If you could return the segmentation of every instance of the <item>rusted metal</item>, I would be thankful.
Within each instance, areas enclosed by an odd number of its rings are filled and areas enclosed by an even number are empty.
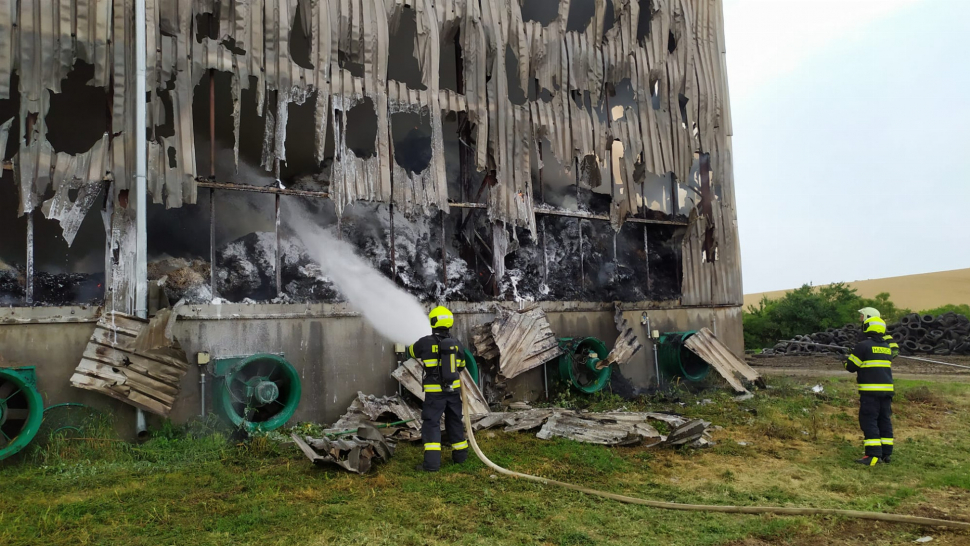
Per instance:
[[[282,246],[280,224],[281,226],[280,204],[281,196],[278,194],[275,195],[275,236],[276,240],[275,259],[275,284],[277,296],[280,297],[283,295],[282,282]]]
[[[215,70],[210,68],[209,73],[209,123],[210,157],[210,179],[215,181],[216,177],[216,140],[215,136],[216,132],[215,123]]]
[[[214,182],[199,180],[198,186],[204,188],[223,190],[285,195],[319,198],[330,198],[329,193],[325,192],[297,190],[272,186],[257,186],[246,184],[242,184]]]
[[[539,224],[541,241],[543,281],[544,283],[548,281],[548,265],[546,235],[546,226],[545,219],[541,218]],[[544,197],[543,172],[544,167],[543,160],[543,147],[541,139],[537,139],[538,157],[539,161],[538,178],[540,202],[545,202]],[[548,389],[546,385],[546,398],[548,398]]]
[[[446,213],[442,211],[443,212],[439,212],[441,233],[441,256],[442,270],[441,274],[442,280],[442,293],[447,293],[448,284],[447,269],[447,254],[446,250],[447,244],[446,225],[445,221]]]
[[[677,184],[676,176],[671,174],[670,176],[671,178],[671,208],[670,215],[675,216],[680,212],[679,207],[679,192]]]
[[[282,258],[281,224],[280,209],[280,201],[281,197],[278,192],[275,196],[275,215],[274,219],[275,237],[276,242],[274,267],[275,273],[275,285],[277,297],[282,297],[283,293],[282,286],[282,274],[281,270]],[[283,187],[280,177],[280,161],[277,157],[274,162],[274,172],[277,186],[281,188]]]
[[[216,132],[215,125],[215,69],[209,69],[209,128],[210,150],[210,181],[215,184],[216,178],[216,155],[215,136]],[[217,297],[217,290],[216,277],[217,273],[216,260],[216,221],[215,190],[211,188],[209,193],[210,201],[210,231],[209,235],[210,243],[210,291],[213,298]]]
[[[390,177],[391,193],[391,198],[388,203],[389,211],[389,246],[391,277],[395,282],[397,279],[396,246],[394,224],[394,178],[392,169]],[[392,165],[394,161],[394,149],[393,138],[389,138],[389,157]]]
[[[216,211],[215,188],[209,190],[210,202],[209,210],[210,214],[209,238],[210,246],[210,291],[213,298],[217,297],[216,268]]]

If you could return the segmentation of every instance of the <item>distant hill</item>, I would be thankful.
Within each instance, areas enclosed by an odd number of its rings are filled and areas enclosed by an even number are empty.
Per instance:
[[[957,270],[896,277],[849,282],[848,285],[857,290],[860,296],[871,298],[882,292],[888,292],[896,306],[917,311],[934,308],[948,304],[970,304],[970,268]],[[788,290],[748,294],[744,296],[745,309],[750,305],[756,305],[765,295],[773,299],[782,297]]]

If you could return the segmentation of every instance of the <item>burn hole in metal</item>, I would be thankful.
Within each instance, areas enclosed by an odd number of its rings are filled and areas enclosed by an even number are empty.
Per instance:
[[[219,21],[215,14],[208,12],[196,14],[196,39],[198,43],[202,43],[207,38],[214,40],[218,40],[219,32]]]
[[[312,32],[309,27],[308,22],[303,20],[303,15],[306,10],[305,6],[310,0],[300,0],[294,18],[289,34],[289,50],[290,56],[294,63],[303,68],[311,70],[314,68],[311,57]]]
[[[637,31],[637,41],[642,44],[651,37],[651,23],[653,11],[652,10],[652,0],[639,0],[639,13]]]
[[[566,28],[567,32],[584,32],[589,25],[593,18],[595,13],[595,2],[587,1],[574,1],[570,2]]]
[[[344,126],[346,131],[345,139],[346,145],[357,157],[364,159],[376,156],[376,140],[378,127],[376,111],[373,101],[369,97],[365,97],[344,114],[341,110],[336,111],[337,118],[346,114],[346,122]]]
[[[524,105],[527,101],[527,97],[523,89],[523,85],[519,76],[519,61],[512,50],[511,45],[506,45],[505,62],[508,87],[508,96],[513,105]]]
[[[79,60],[62,84],[62,93],[50,94],[50,108],[46,118],[47,126],[47,138],[55,151],[76,154],[86,152],[102,138],[107,129],[107,113],[104,106],[108,100],[108,92],[105,88],[88,86],[86,83],[94,78],[94,66]]]
[[[527,22],[537,22],[544,26],[549,25],[557,20],[560,6],[559,0],[523,0],[521,8],[523,20]]]
[[[432,146],[430,118],[426,115],[407,112],[391,114],[392,135],[394,139],[394,161],[410,174],[416,174],[425,170],[430,164],[432,157]]]
[[[422,72],[416,56],[416,14],[414,10],[404,7],[397,18],[396,25],[391,26],[390,44],[387,61],[387,79],[404,83],[408,88],[422,90],[427,89],[422,80]]]

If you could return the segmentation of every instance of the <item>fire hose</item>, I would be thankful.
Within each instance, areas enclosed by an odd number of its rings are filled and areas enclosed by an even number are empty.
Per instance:
[[[686,511],[702,511],[747,514],[773,514],[791,516],[840,516],[850,518],[929,526],[944,527],[955,529],[970,530],[970,523],[957,521],[913,516],[850,510],[797,507],[742,506],[687,504],[643,499],[596,490],[577,485],[509,470],[499,466],[486,457],[477,443],[472,427],[467,397],[463,397],[464,421],[468,440],[477,457],[488,467],[501,474],[542,484],[556,486],[590,495],[606,498],[620,502],[664,509]]]
[[[929,363],[966,369],[970,369],[970,366],[951,363],[923,358],[903,355],[897,355],[898,358]],[[852,350],[849,348],[836,345],[830,345],[811,342],[791,341],[787,341],[786,344],[803,345],[808,345],[818,347],[829,348],[847,352]],[[839,355],[831,355],[835,357]]]

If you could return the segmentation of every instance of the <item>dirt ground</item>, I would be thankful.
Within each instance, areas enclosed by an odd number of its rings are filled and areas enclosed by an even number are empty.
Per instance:
[[[757,370],[768,375],[780,375],[797,377],[810,376],[827,377],[846,373],[839,357],[833,355],[815,356],[766,356],[756,355],[747,357],[746,362]],[[925,358],[969,367],[960,368],[905,359],[901,356],[893,361],[893,374],[895,378],[937,380],[951,379],[955,381],[966,382],[970,381],[970,356],[929,356],[919,355],[918,358]]]

